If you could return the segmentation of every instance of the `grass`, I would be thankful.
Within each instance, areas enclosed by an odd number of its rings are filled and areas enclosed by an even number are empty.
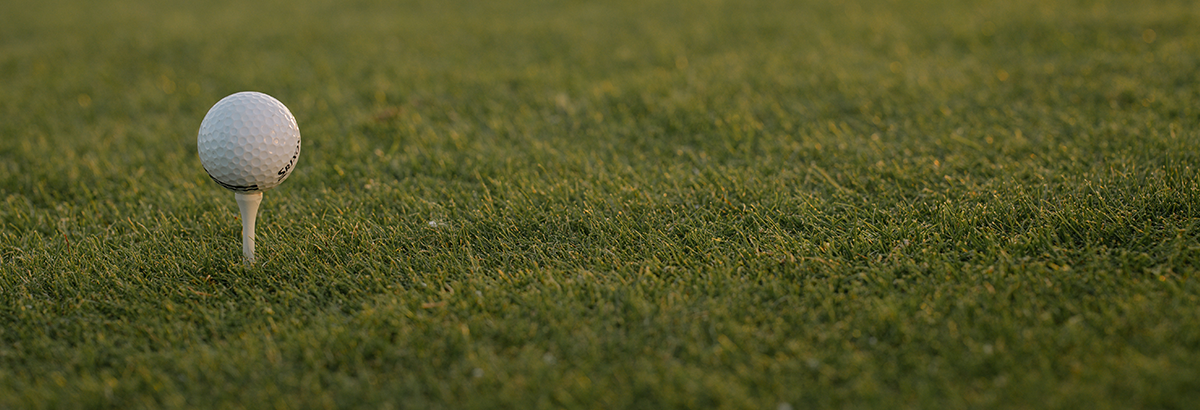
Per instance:
[[[1195,147],[1200,138],[1200,14],[1191,2],[1047,1],[701,1],[285,2],[18,1],[0,3],[0,339],[0,408],[547,408],[1186,408],[1200,400],[1200,158]],[[286,183],[266,193],[258,224],[258,265],[243,266],[234,196],[206,178],[195,151],[195,133],[206,110],[221,97],[243,89],[267,92],[292,107],[305,141],[297,169]]]

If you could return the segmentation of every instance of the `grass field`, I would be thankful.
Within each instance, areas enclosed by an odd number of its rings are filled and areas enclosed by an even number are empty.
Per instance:
[[[19,0],[0,2],[0,408],[1088,408],[1188,408],[1200,400],[1200,9],[1191,1],[1024,0],[964,2],[945,0],[367,1],[205,2]],[[224,95],[243,90],[265,91],[291,107],[305,141],[295,174],[265,196],[258,222],[258,264],[240,262],[240,222],[233,196],[208,179],[196,155],[196,132],[207,109]]]

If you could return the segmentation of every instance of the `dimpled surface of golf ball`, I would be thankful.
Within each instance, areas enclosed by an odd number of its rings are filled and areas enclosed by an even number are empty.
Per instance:
[[[209,176],[220,185],[236,192],[257,192],[275,187],[288,177],[294,168],[300,152],[301,140],[297,124],[292,114],[282,103],[269,95],[257,92],[239,92],[221,99],[208,111],[200,126],[197,143],[200,159]]]

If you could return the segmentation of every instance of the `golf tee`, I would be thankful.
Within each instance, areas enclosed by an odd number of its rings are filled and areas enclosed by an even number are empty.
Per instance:
[[[257,212],[263,196],[263,192],[253,192],[251,193],[235,193],[235,198],[238,204],[242,220],[243,253],[247,263],[252,263],[255,259],[255,224]]]

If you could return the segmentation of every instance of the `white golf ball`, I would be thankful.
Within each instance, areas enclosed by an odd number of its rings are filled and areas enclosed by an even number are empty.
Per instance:
[[[296,121],[286,106],[271,96],[257,92],[239,92],[221,99],[207,113],[200,126],[197,143],[199,156],[203,166],[211,178],[225,188],[242,193],[263,191],[277,186],[291,174],[300,153],[301,139]]]

